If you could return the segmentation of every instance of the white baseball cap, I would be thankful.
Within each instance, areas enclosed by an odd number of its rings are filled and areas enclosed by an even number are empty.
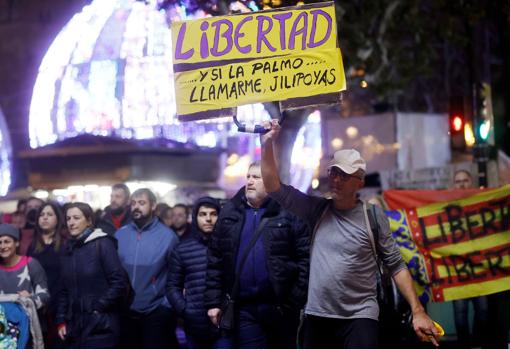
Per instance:
[[[339,150],[335,152],[333,158],[329,162],[327,166],[328,170],[332,167],[336,167],[348,174],[352,174],[360,169],[366,172],[366,162],[361,156],[359,152],[353,149],[346,149],[344,150]]]

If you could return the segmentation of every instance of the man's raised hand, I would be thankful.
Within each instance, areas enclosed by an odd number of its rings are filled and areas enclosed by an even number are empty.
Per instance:
[[[261,134],[261,145],[263,145],[268,141],[272,141],[278,138],[279,133],[281,128],[279,124],[279,120],[277,119],[271,119],[271,121],[267,121],[263,123],[263,127],[267,130],[269,130],[267,133]]]

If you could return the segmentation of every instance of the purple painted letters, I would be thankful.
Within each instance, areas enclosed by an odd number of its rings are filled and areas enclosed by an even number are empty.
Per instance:
[[[289,35],[289,46],[288,46],[290,50],[294,50],[295,46],[296,37],[301,34],[302,38],[302,43],[301,50],[306,49],[306,38],[308,23],[308,14],[305,12],[301,12],[297,17],[294,22]],[[302,27],[298,29],[300,23],[302,19],[303,21]]]
[[[240,21],[240,22],[236,27],[234,37],[234,41],[235,45],[239,52],[246,54],[250,52],[252,47],[251,45],[241,46],[240,47],[239,40],[239,39],[245,36],[245,33],[241,33],[242,26],[246,23],[245,22],[253,20],[253,16],[248,16],[244,18]]]
[[[183,53],[181,52],[182,50],[182,45],[183,43],[186,30],[186,23],[182,23],[184,24],[180,27],[177,39],[176,46],[175,55],[175,59],[187,59],[191,57],[193,55],[194,51],[195,50],[191,49]]]
[[[286,42],[285,21],[291,17],[293,13],[289,12],[288,12],[281,13],[273,15],[272,17],[279,21],[280,29],[280,43],[281,49],[286,49]]]
[[[316,9],[318,10],[312,10],[311,12],[313,17],[312,21],[312,25],[308,46],[308,48],[312,48],[320,46],[328,40],[331,34],[332,28],[332,19],[329,14],[322,10]],[[317,42],[315,42],[316,29],[317,25],[317,20],[319,15],[322,15],[327,21],[328,25],[326,33],[323,39]]]
[[[269,50],[273,52],[277,50],[272,46],[271,45],[266,37],[266,36],[271,30],[273,26],[272,18],[271,18],[267,16],[261,15],[256,17],[257,21],[258,21],[257,34],[257,53],[261,53],[262,40],[265,44]],[[267,22],[269,24],[267,28],[265,30],[263,29],[264,25],[263,22]]]
[[[232,41],[233,33],[233,26],[229,19],[221,19],[212,23],[211,26],[215,29],[215,33],[213,46],[211,49],[211,54],[216,57],[221,56],[227,54],[231,51],[233,43]],[[220,42],[220,37],[221,29],[222,25],[226,25],[226,29],[221,35],[226,41],[226,47],[221,51],[218,50]]]

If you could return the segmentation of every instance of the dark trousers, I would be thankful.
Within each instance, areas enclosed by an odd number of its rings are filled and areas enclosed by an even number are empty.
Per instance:
[[[201,337],[188,335],[186,337],[188,349],[233,349],[233,342],[232,338],[228,337],[223,337],[211,338],[207,336]]]
[[[457,300],[453,301],[454,314],[457,337],[457,347],[460,349],[468,349],[474,346],[480,346],[485,349],[488,348],[487,341],[488,338],[487,333],[488,315],[489,309],[487,297],[482,296],[468,299]],[[473,337],[471,333],[469,326],[469,320],[468,311],[470,302],[472,302],[474,309]]]
[[[378,321],[370,319],[340,319],[320,317],[307,315],[304,321],[304,340],[303,349],[378,349]]]
[[[241,304],[238,316],[238,324],[236,336],[236,349],[295,349],[297,329],[299,322],[299,311],[286,308],[280,308],[273,304]]]
[[[161,305],[148,314],[131,313],[123,318],[121,332],[121,347],[127,349],[177,349],[179,348],[175,333],[176,325],[175,317],[170,309]]]
[[[508,348],[508,334],[510,331],[510,291],[507,291],[499,293],[488,295],[489,303],[489,320],[487,337],[489,342],[489,349],[504,349]]]

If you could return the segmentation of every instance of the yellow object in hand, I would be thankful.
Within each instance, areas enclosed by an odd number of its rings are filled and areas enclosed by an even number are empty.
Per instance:
[[[438,332],[438,334],[440,337],[444,336],[445,332],[443,328],[442,328],[440,324],[434,321],[433,322],[433,323]]]

